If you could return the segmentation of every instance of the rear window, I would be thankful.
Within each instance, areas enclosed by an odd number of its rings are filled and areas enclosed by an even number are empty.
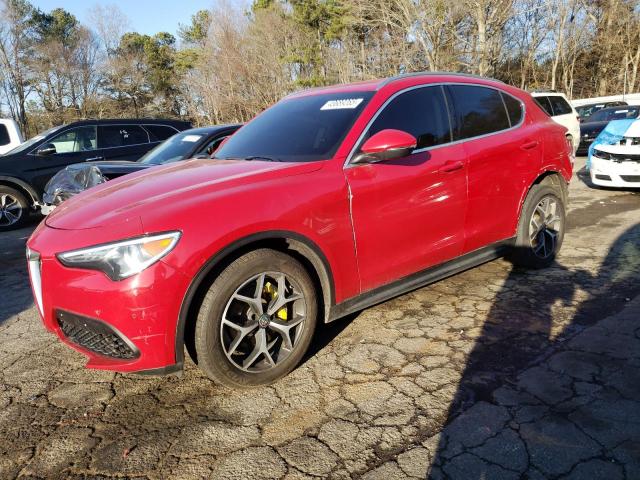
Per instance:
[[[500,91],[486,87],[466,85],[454,85],[448,87],[452,95],[456,113],[457,125],[455,129],[457,139],[466,139],[500,131],[510,128],[511,124]]]
[[[10,139],[7,127],[5,125],[1,124],[0,125],[0,146],[8,145],[10,143]]]
[[[163,141],[167,139],[177,133],[177,130],[171,127],[164,125],[144,125],[144,129],[149,133],[150,141],[153,142]]]
[[[571,107],[568,103],[563,97],[559,96],[549,96],[548,99],[551,104],[553,111],[554,116],[564,115],[574,113]]]
[[[111,148],[149,143],[149,137],[147,133],[142,127],[135,125],[106,125],[99,127],[98,140],[99,148]]]
[[[549,116],[553,116],[553,110],[549,101],[548,97],[544,96],[540,97],[533,97],[535,101]]]

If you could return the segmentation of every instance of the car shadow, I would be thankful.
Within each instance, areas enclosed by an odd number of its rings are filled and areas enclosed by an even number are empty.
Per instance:
[[[531,462],[540,449],[546,453],[542,464],[560,469],[584,459],[580,445],[588,441],[567,418],[571,410],[570,403],[579,401],[575,384],[545,366],[547,357],[589,326],[622,310],[628,300],[640,294],[640,223],[628,230],[617,239],[595,275],[581,269],[570,269],[557,262],[545,270],[525,271],[514,267],[496,297],[474,346],[469,354],[437,444],[427,476],[431,480],[446,478],[471,480],[497,477],[540,478],[557,473],[524,464],[516,465],[518,456]],[[564,306],[563,311],[576,311],[568,319],[553,311],[559,302]],[[523,423],[529,435],[526,447],[524,443]],[[593,369],[601,368],[595,356]],[[640,437],[640,430],[633,434]]]

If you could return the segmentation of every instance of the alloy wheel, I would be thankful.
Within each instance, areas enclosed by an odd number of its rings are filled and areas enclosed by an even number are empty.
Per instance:
[[[563,227],[561,218],[558,214],[559,205],[557,200],[551,196],[545,196],[538,204],[534,210],[529,225],[529,239],[534,253],[538,258],[546,259],[555,253],[558,239],[562,227]]]
[[[12,195],[7,193],[2,193],[0,196],[0,226],[5,227],[11,226],[17,223],[22,217],[23,213],[23,209],[18,199]]]
[[[286,359],[294,350],[305,326],[306,314],[306,303],[302,291],[294,279],[280,272],[265,272],[254,276],[242,284],[233,294],[225,307],[220,328],[222,346],[227,359],[237,368],[250,373],[259,373],[274,368]]]

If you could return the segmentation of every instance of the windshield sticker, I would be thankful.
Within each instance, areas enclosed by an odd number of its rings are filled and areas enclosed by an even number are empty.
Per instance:
[[[186,136],[182,138],[182,142],[188,142],[193,143],[198,141],[202,137],[198,135],[186,135]]]
[[[320,110],[325,110],[348,109],[355,109],[363,100],[363,98],[351,98],[353,99],[348,99],[332,100],[328,101],[322,106]]]
[[[618,110],[614,112],[616,113],[615,114],[623,113],[627,113],[630,111],[628,110]]]

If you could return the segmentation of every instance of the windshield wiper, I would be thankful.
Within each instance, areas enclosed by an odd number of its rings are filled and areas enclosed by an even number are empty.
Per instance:
[[[243,158],[243,160],[248,161],[256,160],[261,161],[263,161],[282,162],[282,160],[278,158],[274,157],[262,156],[250,156]]]

